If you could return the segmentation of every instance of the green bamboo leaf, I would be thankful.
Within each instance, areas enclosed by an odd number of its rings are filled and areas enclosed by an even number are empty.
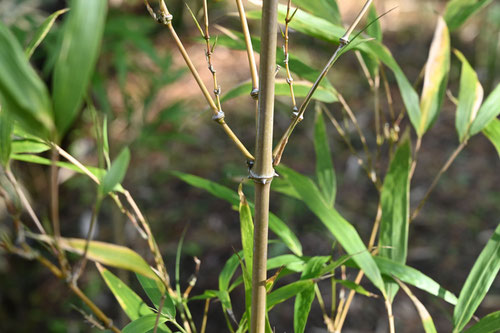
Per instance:
[[[25,131],[43,138],[49,138],[54,128],[53,113],[52,106],[46,86],[33,69],[26,58],[15,36],[0,21],[0,104],[5,112],[22,127]]]
[[[366,248],[355,228],[338,213],[334,208],[329,206],[323,198],[319,190],[313,182],[308,178],[288,168],[282,166],[278,168],[278,173],[282,174],[292,185],[301,196],[303,201],[331,232],[347,253],[353,255],[353,259],[365,273],[374,285],[385,295],[384,283],[379,270],[373,258]]]
[[[319,187],[324,198],[327,203],[332,206],[334,204],[336,195],[336,177],[331,156],[331,152],[326,131],[326,128],[323,115],[320,109],[317,113],[316,118],[314,136],[314,145],[316,156],[316,175]]]
[[[112,164],[110,169],[106,173],[102,180],[100,186],[100,190],[101,194],[105,195],[109,193],[115,189],[123,180],[125,176],[130,160],[130,151],[126,146],[120,153],[116,159]]]
[[[405,264],[407,255],[409,222],[409,200],[410,182],[409,175],[411,167],[411,150],[409,138],[407,135],[398,148],[390,164],[389,171],[385,177],[381,195],[382,217],[381,219],[379,241],[380,248],[379,252],[381,257],[389,258],[401,264]],[[392,282],[387,282],[386,287],[390,300],[393,300],[398,290],[398,286]]]
[[[308,286],[303,290],[296,295],[294,306],[294,333],[304,333],[309,314],[311,310],[311,306],[314,300],[315,296],[315,285],[313,284]]]
[[[49,150],[50,148],[46,143],[29,139],[25,139],[27,140],[14,140],[12,143],[12,154],[35,154],[44,152]]]
[[[8,163],[9,163],[12,150],[12,137],[13,129],[14,125],[10,117],[10,115],[5,112],[0,105],[0,163],[3,167],[7,167]]]
[[[366,28],[365,32],[370,36],[374,38],[378,41],[381,42],[383,38],[383,34],[378,13],[377,12],[375,4],[372,3],[367,14],[367,21],[371,23],[372,21],[373,23]]]
[[[176,171],[170,171],[171,174],[185,182],[195,187],[206,190],[206,191],[219,198],[227,201],[235,207],[239,206],[240,199],[237,193],[226,187],[205,179],[195,176]],[[269,227],[283,242],[293,253],[299,256],[302,256],[302,247],[299,241],[287,225],[274,214],[270,213],[269,216]],[[249,202],[249,205],[253,213],[254,207],[253,203]]]
[[[156,324],[160,325],[166,322],[167,318],[160,316],[159,319],[157,314],[150,314],[141,317],[131,322],[123,328],[122,333],[127,333],[148,332],[153,330]]]
[[[495,147],[498,153],[500,159],[500,119],[495,119],[490,122],[490,124],[483,129],[483,133],[492,143]]]
[[[414,304],[421,319],[424,329],[426,333],[435,333],[437,332],[433,321],[431,316],[428,311],[425,307],[420,301],[411,291],[405,284],[398,280],[396,280],[399,285],[405,292]]]
[[[457,302],[457,299],[455,295],[443,288],[435,281],[414,268],[398,263],[386,258],[380,257],[375,257],[374,259],[382,274],[389,278],[393,276],[406,283],[414,286],[432,295],[438,296],[454,306]]]
[[[290,184],[282,179],[278,177],[275,177],[272,182],[271,185],[271,189],[276,192],[281,193],[290,197],[300,200],[300,196]],[[252,182],[248,183],[253,185]]]
[[[480,254],[467,278],[465,283],[460,293],[457,304],[454,309],[453,320],[454,329],[453,332],[461,332],[462,330],[472,317],[474,313],[479,306],[497,275],[500,269],[500,224],[499,224],[488,242]]]
[[[159,310],[160,306],[162,302],[162,297],[166,297],[164,298],[161,313],[169,318],[175,318],[176,314],[176,306],[174,301],[170,295],[166,291],[165,287],[162,283],[157,280],[154,280],[137,273],[136,272],[136,276],[140,283],[142,287],[157,310]]]
[[[341,15],[336,0],[318,0],[314,1],[306,0],[294,0],[293,3],[298,7],[309,12],[313,15],[324,19],[330,21],[335,24],[342,25]],[[293,14],[293,8],[292,11]]]
[[[445,11],[444,17],[449,28],[452,31],[457,29],[466,22],[467,19],[471,16],[477,11],[483,7],[489,4],[492,0],[452,0],[447,3]]]
[[[104,281],[115,297],[121,307],[130,320],[135,321],[144,316],[158,316],[149,307],[137,294],[115,275],[98,263],[96,265]],[[165,325],[161,325],[158,328],[159,332],[172,333]],[[165,317],[160,316],[160,319]],[[140,332],[146,332],[145,330]]]
[[[134,251],[126,247],[98,241],[90,241],[88,249],[87,258],[92,261],[108,266],[128,270],[137,273],[154,280],[161,282],[155,273],[141,256]],[[58,244],[63,250],[83,255],[87,241],[86,239],[66,238],[60,238]],[[54,244],[54,238],[44,235],[30,235],[35,239],[47,243]]]
[[[247,96],[252,89],[252,81],[247,81],[238,85],[223,95],[220,102],[224,102],[240,96]],[[312,98],[319,101],[327,103],[332,103],[338,101],[336,91],[331,88],[327,88],[320,86],[313,95]],[[299,81],[295,80],[293,84],[295,97],[306,97],[313,84],[307,81]],[[275,96],[290,96],[290,88],[285,79],[275,79]]]
[[[242,244],[245,261],[245,265],[249,275],[252,276],[253,252],[253,238],[254,228],[251,211],[245,196],[242,189],[242,184],[240,184],[238,191],[240,198],[239,212],[240,216],[240,225]]]
[[[423,136],[427,130],[431,127],[439,115],[443,100],[447,84],[450,61],[450,38],[448,29],[443,18],[439,16],[434,36],[430,49],[428,59],[425,68],[425,72],[424,81],[420,104],[421,112],[418,121],[414,118],[410,118],[417,131],[419,137]]]
[[[471,136],[476,134],[483,130],[488,124],[500,114],[500,84],[498,84],[496,88],[491,92],[482,105],[479,110],[476,117],[473,122],[470,129],[470,134]]]
[[[304,258],[294,255],[290,254],[286,254],[270,258],[267,261],[267,270],[275,269],[283,266],[287,269],[294,272],[303,272],[306,262]]]
[[[315,284],[312,280],[301,280],[289,284],[279,288],[273,291],[267,295],[267,299],[266,306],[269,311],[276,305],[285,301],[290,298],[294,297],[299,293],[309,288]]]
[[[360,285],[355,283],[355,282],[348,280],[344,280],[334,279],[334,282],[338,283],[349,289],[354,291],[359,294],[368,297],[376,297],[378,296],[368,291],[363,287]]]
[[[464,332],[465,333],[493,333],[498,332],[498,328],[500,327],[500,311],[496,311],[496,312],[489,314],[483,318],[473,326]]]
[[[41,43],[45,38],[48,33],[52,27],[56,19],[61,15],[67,12],[70,9],[66,8],[57,11],[53,13],[48,17],[44,21],[40,27],[36,30],[33,37],[29,43],[25,50],[25,54],[28,59],[31,57],[36,49]]]
[[[60,137],[69,129],[76,117],[81,106],[98,57],[99,49],[104,30],[107,10],[107,1],[101,0],[73,0],[70,4],[71,10],[64,24],[60,49],[60,53],[55,65],[53,79],[53,97],[56,126]]]
[[[484,92],[476,73],[462,53],[457,50],[453,50],[462,63],[462,69],[460,81],[460,86],[456,119],[455,123],[460,142],[462,142],[469,137],[469,131],[473,122],[475,120],[482,102]]]
[[[228,291],[229,289],[230,282],[239,264],[239,260],[238,255],[242,256],[243,252],[241,250],[238,254],[234,254],[228,259],[221,272],[219,275],[219,290],[222,291]]]

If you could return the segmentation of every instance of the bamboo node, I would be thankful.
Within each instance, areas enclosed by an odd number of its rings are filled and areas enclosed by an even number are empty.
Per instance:
[[[299,114],[299,110],[298,109],[295,105],[293,108],[292,117],[292,119],[298,119],[299,122],[303,120],[304,119],[303,114]]]
[[[259,93],[259,89],[255,88],[254,90],[253,88],[250,94],[250,95],[254,100],[258,100]]]
[[[173,15],[169,13],[161,12],[160,15],[157,16],[157,21],[162,24],[167,25],[171,24],[171,23],[173,19]]]
[[[225,123],[224,122],[225,114],[222,110],[218,110],[217,113],[212,116],[212,120],[213,120],[221,124]]]
[[[274,170],[272,175],[259,175],[255,173],[250,169],[249,170],[249,174],[248,178],[253,180],[256,183],[264,184],[264,185],[271,182],[275,176],[279,176]]]
[[[345,46],[345,45],[349,44],[349,39],[345,37],[341,37],[343,38],[340,38],[339,43],[340,41],[341,46]]]

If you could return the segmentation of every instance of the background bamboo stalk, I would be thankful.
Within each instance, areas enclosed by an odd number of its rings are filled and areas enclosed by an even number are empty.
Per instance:
[[[266,308],[266,286],[268,227],[270,185],[274,175],[272,149],[274,105],[274,89],[276,58],[277,30],[277,0],[264,0],[262,12],[260,76],[259,109],[255,159],[255,164],[250,173],[256,184],[255,189],[255,218],[254,241],[254,250],[252,280],[252,299],[250,333],[261,333],[265,332]]]

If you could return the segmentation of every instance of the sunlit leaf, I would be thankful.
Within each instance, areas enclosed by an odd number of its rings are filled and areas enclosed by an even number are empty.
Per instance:
[[[88,259],[107,266],[128,270],[142,275],[151,279],[159,281],[159,279],[150,267],[142,257],[134,251],[126,247],[98,241],[90,241],[87,254]],[[82,255],[84,251],[87,241],[86,239],[64,238],[59,238],[59,246],[64,250]],[[54,238],[44,235],[31,236],[43,242],[54,244]]]
[[[450,30],[454,30],[457,29],[471,16],[477,11],[483,7],[489,4],[492,0],[450,0],[447,4],[445,12],[444,17]]]
[[[500,326],[500,311],[496,311],[496,312],[489,314],[481,319],[481,320],[463,333],[493,333],[498,332],[498,330]]]
[[[165,287],[162,283],[157,280],[154,280],[136,273],[136,277],[137,277],[142,287],[157,310],[159,310],[161,303],[162,305],[162,297],[164,297],[161,313],[169,318],[175,318],[176,314],[176,308],[175,303],[171,296],[167,293]]]
[[[321,221],[335,237],[347,253],[353,255],[352,259],[359,265],[371,282],[385,294],[384,284],[379,270],[373,258],[366,248],[355,228],[338,213],[334,208],[329,206],[323,198],[319,190],[313,182],[309,178],[281,165],[278,169],[278,173],[286,178],[301,196],[303,201],[309,208]]]
[[[483,130],[488,124],[500,114],[500,84],[498,84],[494,90],[490,94],[486,99],[478,111],[477,116],[474,120],[471,126],[470,131],[471,136],[476,134]]]
[[[328,204],[333,205],[335,201],[336,193],[336,177],[333,165],[330,148],[323,115],[321,111],[318,111],[316,117],[314,136],[314,145],[316,156],[316,174],[318,185],[325,200]]]
[[[15,154],[27,154],[25,153],[34,154],[41,153],[49,150],[50,148],[48,145],[42,142],[26,139],[28,140],[14,140],[12,143],[12,153]]]
[[[417,132],[419,137],[423,136],[436,120],[440,112],[446,88],[450,63],[450,38],[448,29],[443,18],[439,16],[434,36],[430,49],[429,54],[425,68],[425,73],[420,105],[421,112],[417,120],[410,112],[410,119]]]
[[[430,314],[423,304],[420,301],[411,291],[405,284],[398,280],[397,281],[398,283],[408,296],[414,304],[421,319],[423,327],[426,333],[437,333],[434,323]]]
[[[48,91],[45,85],[30,65],[24,53],[15,36],[0,21],[0,103],[3,111],[9,114],[12,119],[17,121],[19,125],[26,131],[30,133],[41,137],[45,139],[50,137],[54,129],[53,113],[52,106]]]
[[[460,81],[460,86],[457,111],[455,124],[459,137],[460,143],[467,139],[472,124],[476,118],[483,99],[484,92],[476,73],[462,53],[455,49],[455,53],[462,63],[462,69]]]
[[[307,286],[300,292],[296,296],[294,307],[294,333],[301,333],[305,332],[305,328],[311,308],[313,302],[315,297],[315,286],[316,285],[312,284]]]
[[[384,180],[381,196],[382,216],[380,224],[379,242],[380,248],[379,252],[381,257],[389,258],[398,263],[404,264],[406,261],[408,242],[409,218],[409,201],[410,181],[409,176],[411,165],[411,150],[409,138],[407,136],[401,143],[397,150],[390,164],[389,170]],[[391,282],[387,282],[386,286],[390,300],[393,300],[398,290],[398,285]]]
[[[492,143],[495,147],[498,153],[500,159],[500,121],[499,119],[495,119],[490,122],[490,124],[483,129],[483,133]]]
[[[34,35],[25,50],[26,57],[29,59],[37,48],[45,38],[48,33],[52,27],[56,19],[61,15],[68,11],[70,9],[66,8],[57,11],[53,13],[48,17],[44,21],[40,27],[35,31]]]
[[[55,65],[53,77],[53,93],[54,109],[56,126],[60,137],[67,131],[75,119],[81,106],[95,66],[104,29],[107,10],[107,1],[99,0],[73,0],[70,4],[71,9],[64,23],[59,56]]]
[[[472,317],[482,301],[499,272],[500,268],[500,224],[499,224],[488,242],[475,262],[460,293],[457,304],[454,309],[453,318],[454,332],[461,332],[462,330]]]

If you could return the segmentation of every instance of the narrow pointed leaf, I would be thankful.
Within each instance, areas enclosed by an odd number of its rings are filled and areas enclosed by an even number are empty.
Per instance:
[[[10,117],[10,115],[5,112],[0,105],[0,163],[3,167],[7,166],[9,162],[12,149],[12,137],[13,129],[14,125]]]
[[[456,50],[455,53],[462,63],[462,69],[460,81],[460,87],[458,99],[458,104],[455,124],[458,134],[460,142],[462,142],[468,138],[470,129],[472,124],[476,118],[483,99],[484,92],[476,73],[463,54]]]
[[[454,309],[453,320],[454,329],[453,332],[460,332],[470,320],[479,306],[490,287],[497,276],[500,269],[500,224],[499,224],[488,242],[480,254],[467,278],[465,283],[460,293],[457,304]]]
[[[161,302],[162,297],[165,297],[162,308],[162,314],[172,319],[176,317],[176,308],[175,303],[171,296],[167,293],[165,288],[163,284],[157,280],[154,280],[144,276],[136,273],[136,277],[137,277],[142,287],[157,310],[159,309]]]
[[[235,272],[238,267],[239,263],[238,255],[234,253],[227,261],[222,270],[219,276],[219,287],[220,291],[228,291],[229,289],[230,282]],[[241,255],[244,254],[240,251],[238,254]]]
[[[127,333],[148,332],[153,330],[157,322],[158,314],[150,314],[141,317],[133,321],[123,328],[122,333]],[[167,318],[160,316],[158,319],[158,324],[160,325],[166,322]]]
[[[450,63],[450,38],[448,29],[443,18],[439,17],[434,36],[430,49],[428,59],[426,64],[423,88],[420,104],[421,113],[418,126],[415,119],[411,119],[414,126],[417,125],[416,129],[419,137],[423,136],[436,120],[440,112],[446,88]]]
[[[322,18],[331,22],[338,25],[342,25],[341,15],[336,0],[317,0],[313,1],[309,0],[294,0],[293,4],[302,9],[310,12],[314,16]],[[294,9],[291,9],[292,14]]]
[[[375,4],[372,3],[367,14],[367,22],[369,23],[373,22],[371,25],[366,28],[366,32],[369,36],[374,37],[377,41],[381,42],[383,37],[383,34],[380,22],[380,18],[379,20]]]
[[[493,333],[498,332],[498,330],[500,326],[500,311],[496,311],[496,312],[489,314],[481,319],[481,320],[463,333]]]
[[[96,264],[99,271],[106,284],[113,294],[121,307],[130,320],[134,321],[145,316],[157,316],[157,314],[151,310],[147,304],[129,287],[115,275],[99,264]],[[158,331],[169,333],[171,332],[165,325],[158,326]]]
[[[444,17],[451,31],[458,29],[462,25],[466,22],[469,17],[473,15],[477,11],[488,4],[493,0],[452,0],[447,3],[445,11]]]
[[[404,264],[406,261],[408,242],[409,218],[409,197],[410,183],[409,176],[411,165],[411,151],[409,138],[406,137],[396,151],[384,181],[381,195],[382,217],[381,219],[379,240],[380,250],[379,252],[381,257],[389,258],[398,263]],[[391,282],[387,282],[386,286],[390,300],[393,300],[398,290],[398,285]]]
[[[483,133],[491,142],[495,147],[498,153],[500,159],[500,119],[495,119],[491,121],[489,125],[484,128]]]
[[[398,283],[408,296],[414,304],[421,319],[423,327],[426,333],[435,333],[437,332],[433,321],[431,316],[428,311],[425,307],[420,301],[411,291],[405,284],[398,280],[397,281]]]
[[[52,27],[56,19],[61,15],[67,12],[70,9],[66,8],[57,11],[53,13],[48,17],[44,21],[39,28],[35,31],[34,35],[25,50],[25,54],[28,59],[31,57],[36,49],[41,43],[45,38],[48,33]]]
[[[97,61],[100,45],[104,30],[107,8],[107,1],[101,0],[73,0],[70,7],[71,9],[64,23],[59,56],[55,65],[53,79],[53,97],[56,127],[61,138],[76,119]]]
[[[306,325],[311,308],[313,302],[315,297],[315,285],[313,284],[308,286],[303,290],[296,295],[294,306],[294,333],[304,333],[305,331]]]
[[[338,283],[347,288],[354,291],[359,294],[368,297],[378,297],[378,296],[368,291],[363,287],[360,285],[355,283],[355,282],[348,280],[344,280],[334,279],[334,282]]]
[[[272,291],[271,293],[267,295],[267,299],[266,306],[268,311],[276,305],[285,301],[295,296],[299,293],[307,289],[311,286],[314,286],[314,282],[311,280],[302,280],[300,281],[296,281]]]
[[[126,247],[113,244],[96,241],[90,241],[87,256],[88,259],[107,266],[124,269],[134,272],[155,280],[159,281],[158,277],[142,257],[134,251]],[[87,241],[85,239],[65,238],[60,238],[59,244],[63,250],[75,253],[82,255]],[[32,237],[40,241],[54,244],[54,239],[51,237],[43,235],[32,235]]]
[[[12,143],[12,154],[35,154],[44,152],[49,150],[50,148],[48,145],[43,142],[31,140],[27,139],[29,140],[14,140]]]
[[[352,259],[356,262],[373,284],[385,294],[384,284],[379,270],[373,258],[366,248],[355,228],[338,213],[333,207],[329,207],[316,186],[310,179],[288,168],[281,166],[277,171],[285,177],[301,196],[303,201],[330,231],[348,254],[354,255]]]
[[[471,136],[476,134],[483,130],[488,124],[500,114],[500,84],[498,84],[494,90],[490,94],[486,99],[478,111],[477,116],[474,120],[471,126],[470,131]]]
[[[46,86],[33,69],[26,58],[23,51],[16,38],[1,21],[0,23],[0,104],[4,112],[8,113],[12,119],[16,120],[21,127],[26,131],[30,133],[41,137],[45,139],[50,137],[54,127],[52,106]]]
[[[116,159],[112,164],[110,169],[109,169],[103,178],[101,183],[100,188],[101,193],[105,195],[114,190],[116,186],[120,184],[123,180],[125,176],[130,160],[130,151],[126,146],[120,153]]]
[[[254,226],[251,211],[245,196],[242,190],[242,185],[241,183],[238,191],[240,198],[239,212],[240,216],[240,227],[242,243],[243,250],[245,263],[246,268],[250,276],[252,276],[253,252],[253,240]]]
[[[316,175],[319,187],[327,203],[332,206],[335,202],[336,190],[336,177],[331,156],[331,153],[323,115],[321,111],[317,112],[314,136],[314,145],[316,156]]]
[[[240,199],[237,193],[226,187],[205,179],[195,176],[176,171],[171,171],[170,173],[185,182],[195,187],[203,189],[207,191],[216,197],[226,200],[234,206],[239,206]],[[283,242],[293,253],[299,256],[302,256],[302,247],[298,239],[295,235],[285,223],[272,213],[269,213],[269,227]],[[249,202],[252,213],[254,208],[253,203]]]
[[[393,276],[406,283],[414,286],[432,295],[438,296],[454,306],[457,302],[457,299],[455,295],[440,286],[437,282],[414,268],[395,262],[389,259],[381,257],[374,257],[375,261],[381,272],[386,276],[390,278]]]
[[[240,84],[223,95],[220,102],[224,102],[240,96],[248,96],[250,91],[252,90],[252,81],[247,81]],[[327,103],[333,103],[338,101],[336,91],[333,89],[320,86],[313,95],[312,98],[319,101]],[[306,97],[313,83],[307,81],[294,81],[293,85],[295,97]],[[275,96],[290,96],[290,88],[285,79],[275,79]]]

